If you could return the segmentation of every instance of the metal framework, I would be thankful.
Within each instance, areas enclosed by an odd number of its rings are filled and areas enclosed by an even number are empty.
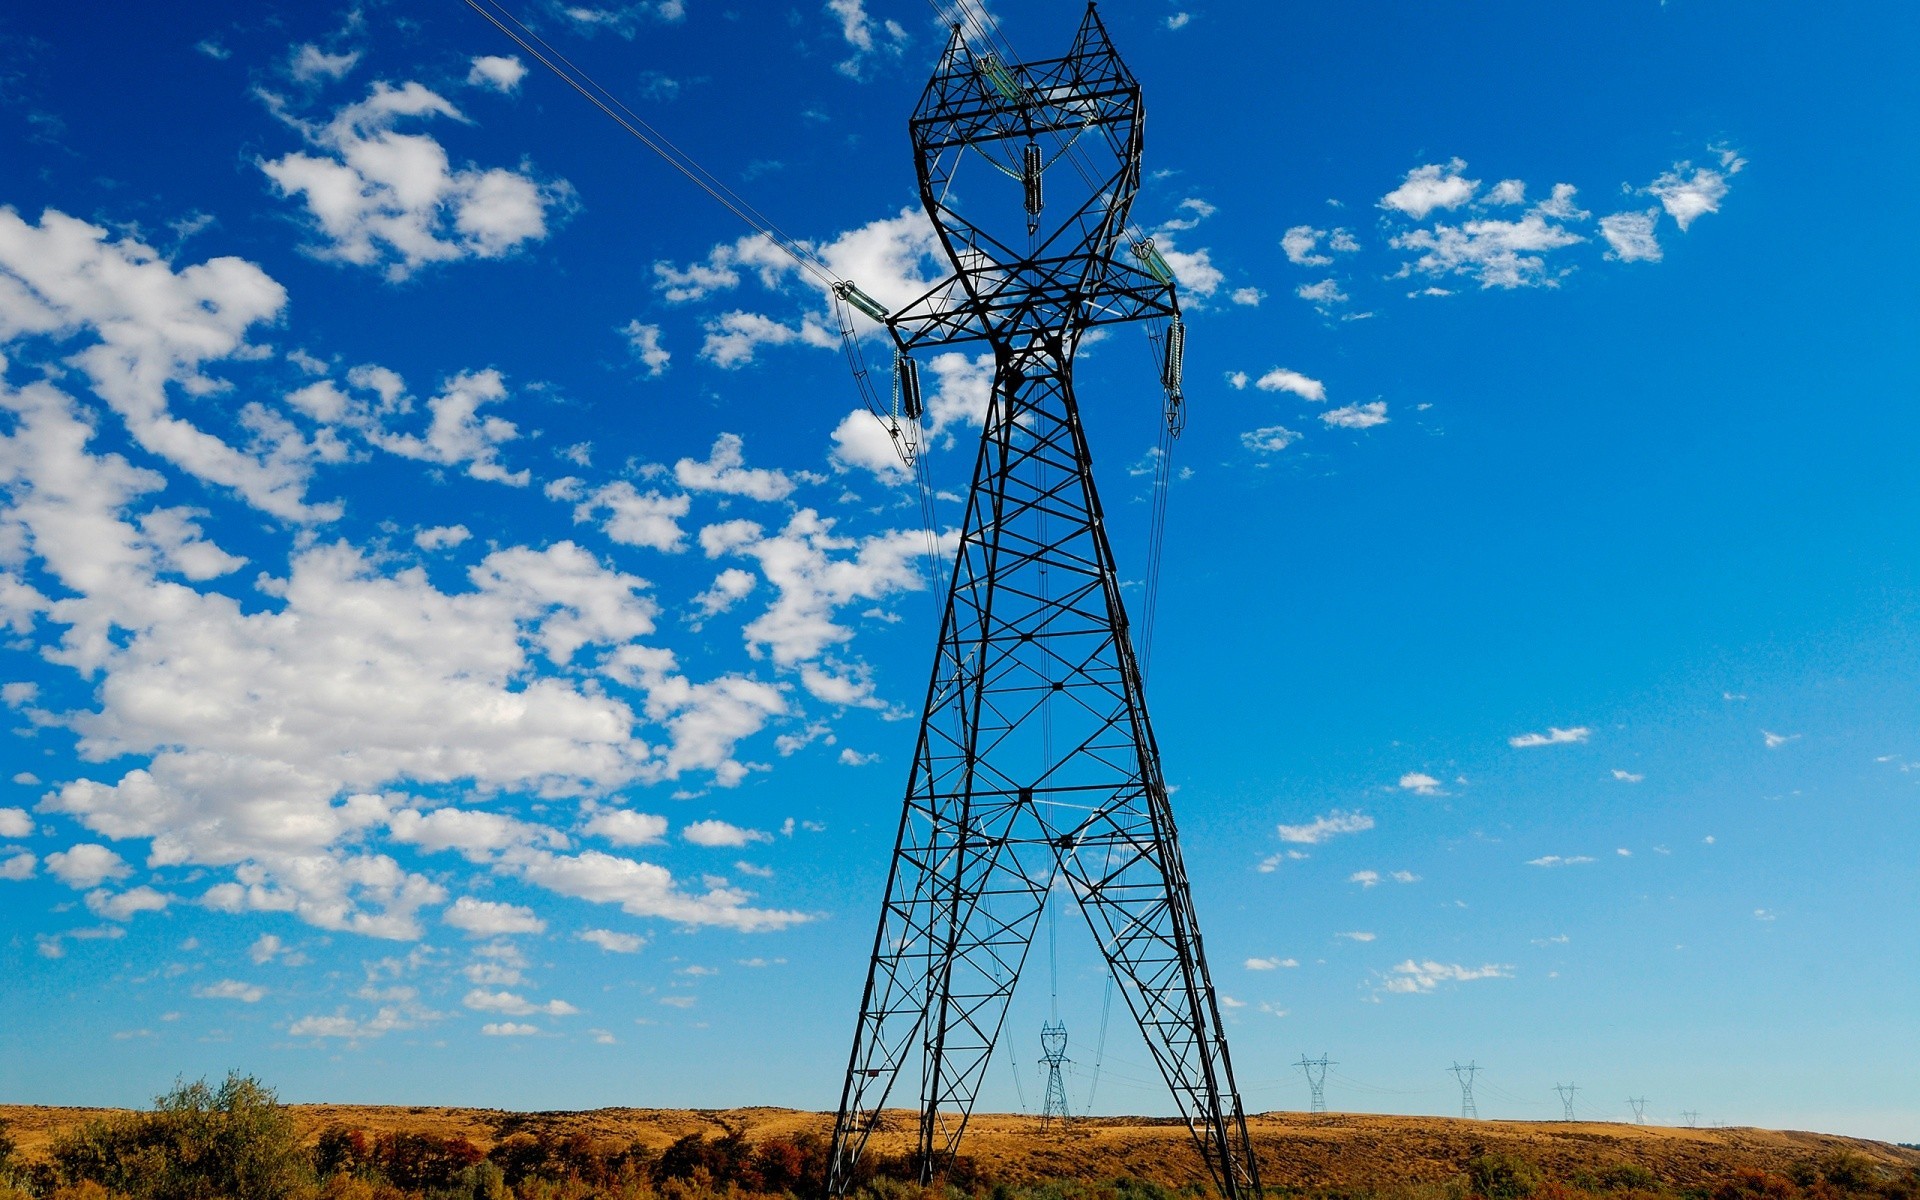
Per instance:
[[[1055,1020],[1043,1024],[1041,1036],[1043,1055],[1039,1062],[1048,1068],[1048,1074],[1042,1112],[1042,1128],[1049,1127],[1055,1119],[1065,1121],[1070,1116],[1061,1068],[1072,1060],[1066,1058],[1067,1034],[1065,1024]]]
[[[1068,56],[1020,65],[970,47],[957,26],[911,123],[922,199],[956,268],[952,277],[885,321],[903,357],[925,346],[985,341],[996,371],[831,1149],[829,1193],[843,1196],[901,1072],[919,1074],[917,1154],[922,1181],[934,1178],[957,1151],[1046,901],[1057,882],[1079,905],[1219,1188],[1230,1200],[1259,1195],[1259,1180],[1200,938],[1072,380],[1074,354],[1086,329],[1113,322],[1162,319],[1162,345],[1176,352],[1179,309],[1171,271],[1148,239],[1126,244],[1127,213],[1140,182],[1141,92],[1091,6]],[[1163,373],[1171,422],[1179,415],[1177,351]]]
[[[1471,1062],[1464,1067],[1456,1062],[1450,1067],[1461,1087],[1462,1097],[1462,1110],[1461,1115],[1463,1119],[1477,1119],[1478,1114],[1473,1091],[1474,1078],[1479,1068]]]
[[[1325,1079],[1330,1066],[1335,1065],[1325,1053],[1319,1059],[1308,1059],[1303,1052],[1301,1059],[1295,1065],[1302,1069],[1310,1088],[1310,1114],[1324,1114],[1327,1110],[1325,1100]]]
[[[1563,1108],[1563,1119],[1569,1122],[1576,1121],[1575,1104],[1575,1095],[1579,1089],[1577,1085],[1567,1085],[1555,1084],[1555,1090],[1562,1102]]]

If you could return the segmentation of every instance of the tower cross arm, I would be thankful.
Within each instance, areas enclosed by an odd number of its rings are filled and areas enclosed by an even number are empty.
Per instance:
[[[995,329],[1072,326],[1082,328],[1139,321],[1155,317],[1172,318],[1180,314],[1176,285],[1118,260],[1110,260],[1090,279],[1075,279],[1047,270],[1039,281],[1022,273],[975,273],[951,276],[887,317],[886,326],[903,353],[934,346],[989,340]]]

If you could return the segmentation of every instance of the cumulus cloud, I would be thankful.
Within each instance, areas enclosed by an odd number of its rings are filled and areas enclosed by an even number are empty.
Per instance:
[[[673,553],[684,549],[685,533],[678,522],[691,512],[691,500],[686,494],[664,494],[654,489],[642,492],[626,480],[617,480],[584,495],[574,507],[573,518],[576,522],[594,524],[615,542]],[[564,494],[563,489],[549,487],[549,494]]]
[[[1426,164],[1409,171],[1401,184],[1380,199],[1380,207],[1398,211],[1417,221],[1424,220],[1435,209],[1454,209],[1472,200],[1479,186],[1479,181],[1465,178],[1466,163],[1457,157],[1446,164]]]
[[[467,83],[472,86],[479,86],[505,93],[516,91],[527,72],[527,66],[515,55],[500,56],[487,55],[472,58]]]
[[[547,236],[549,211],[565,208],[571,196],[567,184],[541,182],[526,169],[453,167],[445,149],[429,134],[398,132],[401,122],[440,118],[466,120],[454,104],[415,81],[396,87],[379,81],[363,101],[340,108],[325,124],[305,123],[278,105],[281,117],[304,135],[314,153],[296,152],[258,164],[285,197],[300,199],[323,241],[311,248],[318,257],[384,270],[388,278],[401,281],[426,265],[468,258],[500,258]]]
[[[38,858],[31,852],[20,850],[0,859],[0,880],[17,882],[32,878],[36,872]]]
[[[668,819],[662,816],[621,809],[605,809],[595,814],[582,829],[587,835],[599,837],[615,845],[628,847],[658,844],[664,841],[668,828]]]
[[[1745,160],[1729,149],[1720,149],[1718,153],[1720,168],[1696,167],[1689,161],[1676,162],[1673,167],[1659,176],[1643,190],[1658,199],[1666,212],[1684,233],[1702,215],[1719,211],[1720,204],[1730,190],[1729,179],[1746,165]]]
[[[1254,386],[1263,391],[1291,393],[1303,399],[1314,402],[1324,402],[1326,398],[1325,386],[1321,381],[1313,379],[1299,372],[1285,368],[1275,368],[1255,380]]]
[[[1375,827],[1375,819],[1363,813],[1342,811],[1336,809],[1305,824],[1297,825],[1278,825],[1277,830],[1281,840],[1289,843],[1313,845],[1322,843],[1336,836],[1367,831]]]
[[[1274,425],[1243,432],[1240,436],[1241,444],[1249,450],[1259,454],[1279,453],[1300,439],[1300,433],[1282,426]]]
[[[1439,780],[1423,772],[1408,772],[1400,777],[1397,787],[1423,796],[1436,796],[1444,794]]]
[[[740,847],[759,842],[772,842],[772,836],[762,831],[739,827],[718,819],[710,819],[689,824],[682,830],[682,838],[693,844],[708,847]]]
[[[1658,210],[1618,212],[1600,219],[1599,227],[1610,248],[1606,257],[1624,262],[1647,261],[1660,261],[1664,254],[1654,233]]]
[[[30,815],[23,809],[6,807],[0,809],[0,838],[12,838],[19,839],[29,837],[34,831],[34,823]]]
[[[442,920],[448,925],[466,932],[471,938],[543,933],[547,927],[546,922],[538,917],[531,908],[504,903],[484,901],[462,896],[442,914]]]
[[[1591,735],[1591,729],[1587,727],[1576,727],[1568,728],[1550,727],[1546,733],[1530,732],[1509,737],[1509,745],[1515,748],[1530,748],[1561,744],[1578,744],[1587,742]]]
[[[790,478],[778,470],[745,467],[743,440],[738,434],[722,433],[715,441],[705,462],[684,457],[674,465],[675,482],[692,492],[706,492],[740,496],[762,501],[778,501],[791,494],[795,485]]]
[[[1488,964],[1476,968],[1427,960],[1417,962],[1409,959],[1394,967],[1381,978],[1380,990],[1388,993],[1407,994],[1422,994],[1434,992],[1440,984],[1512,977],[1512,966],[1502,964]]]
[[[1487,219],[1468,221],[1458,226],[1441,225],[1411,230],[1394,236],[1390,243],[1394,248],[1419,252],[1417,257],[1403,267],[1402,275],[1417,273],[1432,277],[1463,276],[1476,280],[1482,288],[1557,287],[1558,275],[1549,271],[1546,256],[1549,252],[1583,242],[1586,238],[1550,221],[1538,210],[1513,221]]]
[[[131,874],[131,869],[119,855],[105,846],[93,843],[81,843],[66,850],[49,853],[44,860],[47,870],[68,887],[80,890],[95,888],[105,881],[123,879]]]
[[[193,994],[199,998],[212,999],[233,1000],[248,1004],[258,1003],[266,994],[265,989],[257,985],[231,979],[196,987]]]
[[[84,897],[88,910],[105,919],[122,922],[131,920],[137,913],[164,911],[171,903],[172,897],[148,886],[141,886],[117,893],[100,888],[90,892]]]
[[[1526,865],[1548,868],[1587,864],[1596,861],[1592,856],[1579,855],[1566,857],[1555,855],[1547,855],[1528,861]]]
[[[851,78],[859,79],[876,58],[899,57],[909,39],[905,28],[892,19],[877,21],[866,12],[864,0],[828,0],[826,10],[839,24],[841,36],[852,52],[847,58],[836,64],[836,70]]]
[[[587,929],[576,935],[579,940],[595,945],[608,952],[627,954],[639,952],[646,943],[646,939],[638,935],[602,929]]]
[[[540,1031],[537,1027],[529,1024],[512,1022],[491,1022],[481,1025],[481,1033],[486,1036],[495,1037],[513,1037],[538,1035]]]
[[[1244,969],[1256,971],[1267,971],[1284,968],[1295,968],[1299,965],[1297,960],[1292,958],[1268,957],[1262,958],[1257,957],[1245,959]]]
[[[1320,414],[1320,419],[1329,426],[1357,429],[1373,428],[1388,422],[1386,403],[1382,400],[1360,404],[1346,405]]]
[[[661,327],[656,324],[643,323],[636,318],[618,331],[625,337],[633,357],[644,367],[649,378],[658,378],[665,373],[672,356],[663,344]]]
[[[617,904],[631,916],[660,918],[691,927],[723,927],[745,932],[774,931],[810,919],[805,913],[753,907],[749,893],[713,882],[702,893],[683,889],[668,870],[657,865],[590,850],[573,856],[530,852],[514,868],[527,881],[552,891],[597,903]]]
[[[484,988],[475,988],[467,993],[461,1002],[465,1007],[478,1011],[514,1016],[526,1016],[538,1014],[553,1016],[576,1015],[580,1011],[568,1002],[556,999],[542,1003],[531,1001],[517,994],[506,991],[489,991]]]

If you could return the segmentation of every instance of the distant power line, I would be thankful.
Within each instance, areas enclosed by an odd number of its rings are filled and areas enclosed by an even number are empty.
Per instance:
[[[1575,1120],[1574,1094],[1579,1090],[1578,1085],[1568,1084],[1564,1085],[1556,1084],[1555,1091],[1559,1094],[1563,1107],[1565,1121],[1571,1122]]]
[[[1456,1061],[1450,1069],[1460,1084],[1462,1095],[1462,1110],[1461,1115],[1463,1119],[1477,1119],[1477,1109],[1474,1098],[1473,1087],[1474,1077],[1479,1068],[1472,1062],[1463,1067]]]
[[[1303,1053],[1301,1059],[1296,1065],[1305,1073],[1310,1089],[1310,1112],[1317,1114],[1326,1112],[1324,1093],[1325,1078],[1329,1067],[1337,1064],[1330,1061],[1325,1053],[1318,1059],[1308,1059]]]

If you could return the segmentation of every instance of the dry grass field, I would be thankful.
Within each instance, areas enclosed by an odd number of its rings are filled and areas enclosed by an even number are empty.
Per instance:
[[[1740,1167],[1784,1173],[1793,1165],[1847,1150],[1900,1172],[1920,1167],[1920,1152],[1880,1142],[1824,1134],[1747,1128],[1693,1129],[1594,1123],[1528,1122],[1343,1114],[1271,1113],[1250,1119],[1265,1182],[1282,1188],[1369,1191],[1413,1183],[1439,1182],[1459,1176],[1470,1158],[1485,1153],[1517,1155],[1562,1180],[1627,1164],[1645,1168],[1671,1189],[1705,1185]],[[335,1124],[372,1133],[403,1132],[465,1137],[483,1150],[516,1133],[586,1134],[598,1140],[644,1143],[658,1152],[687,1134],[742,1133],[750,1140],[800,1133],[827,1134],[831,1116],[772,1107],[719,1110],[602,1109],[578,1112],[518,1113],[484,1109],[384,1106],[291,1105],[289,1110],[308,1141]],[[1175,1186],[1204,1179],[1204,1170],[1182,1125],[1142,1118],[1091,1118],[1043,1133],[1034,1118],[987,1113],[973,1119],[963,1148],[990,1177],[1017,1183],[1052,1178],[1101,1179],[1130,1176]],[[56,1133],[109,1110],[0,1105],[24,1156],[39,1156]],[[908,1148],[914,1114],[899,1111],[872,1144],[879,1153],[900,1153]]]

